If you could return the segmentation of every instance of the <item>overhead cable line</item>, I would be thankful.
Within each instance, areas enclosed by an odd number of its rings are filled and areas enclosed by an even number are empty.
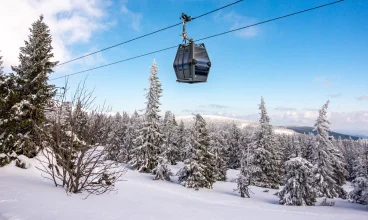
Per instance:
[[[332,5],[338,3],[342,2],[345,0],[341,0],[337,1],[325,4],[311,8],[300,11],[285,15],[270,19],[250,25],[249,25],[235,29],[217,34],[206,37],[196,40],[195,41],[195,42],[200,41],[211,38],[230,33],[244,29],[262,24],[277,20],[295,15],[314,10],[320,8]],[[175,48],[177,48],[177,44],[173,46],[158,50],[147,53],[137,56],[125,59],[111,63],[104,65],[85,70],[69,74],[63,76],[50,79],[50,81],[78,74],[105,67],[120,63],[135,59],[149,55]]]
[[[175,24],[169,26],[143,35],[126,41],[107,47],[91,53],[72,59],[68,61],[63,62],[56,65],[56,66],[60,66],[77,60],[96,54],[110,49],[136,40],[152,35],[165,30],[181,25],[182,25],[182,22]],[[192,18],[192,20],[202,17],[220,10],[230,6],[234,5],[243,1],[244,0],[237,0],[239,1],[234,2],[216,9],[205,13],[198,16]]]

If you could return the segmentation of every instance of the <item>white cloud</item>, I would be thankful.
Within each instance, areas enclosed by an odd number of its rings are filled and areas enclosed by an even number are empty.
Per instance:
[[[357,97],[355,98],[359,101],[365,101],[363,100],[368,101],[368,94],[366,95],[365,95]]]
[[[231,12],[224,15],[223,18],[226,21],[232,22],[231,30],[239,28],[256,23],[256,19],[240,15],[234,12]],[[259,28],[257,27],[249,27],[235,32],[236,35],[243,38],[251,38],[257,36],[259,33]]]
[[[282,106],[277,106],[279,107],[274,108],[274,110],[281,111],[293,111],[297,109]]]
[[[360,131],[367,130],[368,126],[368,112],[362,111],[358,111],[354,112],[328,112],[327,117],[330,122],[330,128],[333,130],[349,130]],[[309,126],[313,126],[318,116],[318,111],[289,111],[281,115],[271,115],[272,122],[276,125],[292,125]]]
[[[121,7],[121,11],[124,15],[126,20],[129,20],[131,28],[132,28],[136,31],[139,31],[140,29],[141,24],[142,14],[134,12],[128,9],[126,5],[128,1],[124,1],[122,6]]]
[[[337,81],[341,79],[341,77],[337,75],[330,75],[326,76],[318,76],[314,77],[313,81],[320,83],[322,83],[325,87],[329,87],[333,86],[335,81]]]
[[[8,21],[6,22],[1,22],[0,49],[4,59],[4,66],[9,69],[11,65],[18,65],[18,60],[19,48],[24,45],[24,40],[26,40],[32,23],[36,21],[41,13],[44,15],[46,24],[49,26],[52,35],[55,60],[64,61],[69,59],[74,56],[68,48],[78,43],[84,43],[88,42],[93,34],[97,31],[103,29],[108,28],[108,25],[102,23],[103,19],[107,16],[105,9],[110,5],[110,1],[98,0],[30,0],[26,1],[22,0],[13,0],[9,1],[2,1],[0,9],[0,21]]]
[[[328,96],[332,98],[337,98],[342,96],[342,94],[341,93],[338,93],[334,94],[329,94]]]

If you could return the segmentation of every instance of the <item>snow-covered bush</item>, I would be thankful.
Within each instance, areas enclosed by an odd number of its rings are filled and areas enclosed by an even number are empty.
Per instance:
[[[320,206],[334,206],[335,204],[335,202],[331,200],[329,200],[326,198],[324,198],[321,203]]]
[[[352,181],[352,184],[354,189],[349,193],[349,197],[351,201],[362,204],[367,205],[368,203],[368,178],[364,177],[358,177]]]
[[[280,199],[279,203],[284,205],[303,206],[311,206],[315,204],[316,200],[316,191],[314,187],[313,165],[306,160],[300,157],[295,157],[286,162],[285,167],[286,176],[285,177],[285,185],[283,189],[278,193]]]
[[[168,168],[167,164],[167,160],[165,158],[161,157],[159,157],[158,162],[157,168],[153,169],[152,173],[155,175],[154,180],[165,180],[170,181],[170,176],[173,175],[173,174],[169,168]]]

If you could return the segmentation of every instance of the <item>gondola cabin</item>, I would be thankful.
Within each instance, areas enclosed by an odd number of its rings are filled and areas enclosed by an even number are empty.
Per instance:
[[[187,44],[180,44],[177,51],[173,66],[176,73],[177,78],[177,82],[190,83],[188,84],[206,82],[207,80],[211,65],[209,57],[204,44],[196,45],[193,41]]]

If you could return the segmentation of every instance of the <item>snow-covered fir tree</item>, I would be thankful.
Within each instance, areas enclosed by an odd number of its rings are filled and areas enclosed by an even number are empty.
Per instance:
[[[301,142],[301,149],[302,157],[312,163],[314,162],[313,155],[314,149],[316,146],[316,136],[311,133],[307,134],[309,135],[302,135]]]
[[[128,163],[133,159],[134,155],[134,150],[139,142],[138,137],[139,137],[139,133],[142,127],[142,119],[140,115],[139,115],[137,111],[135,111],[130,118],[129,121],[126,132],[124,141],[124,145],[123,148],[125,152],[122,156],[126,156],[122,159],[125,163]],[[126,117],[130,117],[126,114],[125,119],[127,121]],[[123,117],[124,118],[124,114]]]
[[[282,167],[282,159],[280,150],[274,134],[272,125],[270,123],[270,118],[268,117],[263,97],[261,99],[261,103],[259,108],[261,112],[260,127],[255,136],[255,141],[252,147],[251,152],[252,153],[251,160],[251,166],[250,171],[251,183],[256,186],[277,189],[282,181],[282,176],[283,172]]]
[[[130,158],[131,150],[132,149],[131,144],[133,141],[132,136],[130,130],[131,125],[130,122],[131,118],[129,116],[127,112],[123,112],[121,122],[120,128],[118,132],[119,133],[118,138],[119,139],[121,140],[120,146],[121,146],[120,150],[120,154],[118,160],[120,162],[125,163],[129,162]]]
[[[174,124],[176,124],[175,119],[170,111],[166,111],[165,116],[163,123],[163,129],[164,141],[163,145],[162,154],[171,165],[175,165],[176,163],[180,158],[180,154],[179,150],[177,146],[178,138],[178,126]]]
[[[119,112],[117,112],[115,116],[112,119],[112,128],[110,133],[109,131],[108,144],[109,150],[108,159],[110,159],[118,162],[122,162],[124,161],[120,160],[126,156],[121,155],[126,153],[123,149],[124,148],[125,136],[129,120],[129,118],[128,117],[128,121],[123,121],[123,118]]]
[[[301,206],[311,206],[315,204],[317,195],[316,191],[314,187],[314,181],[313,166],[310,162],[303,158],[299,157],[295,157],[287,161],[285,165],[285,178],[284,187],[278,194],[280,199],[279,203],[284,205]]]
[[[226,148],[226,141],[223,136],[222,131],[219,131],[215,132],[211,132],[210,135],[210,147],[212,154],[213,152],[214,157],[216,172],[216,180],[219,181],[226,181],[227,164],[224,158],[224,156]]]
[[[346,193],[342,187],[343,180],[340,180],[340,177],[335,175],[336,173],[342,171],[336,171],[337,167],[344,170],[344,168],[338,165],[342,163],[338,157],[334,154],[335,150],[331,140],[328,133],[329,129],[329,122],[327,119],[327,109],[329,104],[328,100],[319,111],[319,117],[317,118],[315,126],[317,131],[317,145],[314,149],[315,172],[316,174],[316,186],[318,190],[318,196],[324,196],[328,198],[340,197],[344,198],[346,195]],[[339,179],[337,182],[337,177]]]
[[[169,169],[167,164],[168,162],[165,157],[159,156],[158,159],[158,165],[153,169],[152,173],[155,175],[154,180],[165,180],[170,181],[170,176],[173,175],[173,174],[170,169]]]
[[[177,145],[179,152],[180,156],[180,160],[183,161],[186,159],[187,159],[187,149],[186,140],[187,140],[186,136],[186,132],[184,124],[182,120],[181,121],[178,127],[177,134],[178,134]]]
[[[52,40],[48,26],[45,24],[42,14],[37,21],[33,23],[30,29],[30,34],[28,38],[25,42],[25,46],[20,48],[19,61],[20,65],[11,67],[15,74],[16,86],[12,92],[13,96],[8,101],[7,107],[10,111],[8,116],[8,120],[2,125],[8,129],[2,137],[2,142],[9,151],[24,155],[28,157],[35,157],[40,147],[39,133],[40,134],[45,132],[38,130],[46,120],[45,111],[51,104],[51,100],[55,93],[54,85],[48,85],[48,75],[53,72],[52,68],[58,63],[50,61],[53,57],[52,48],[51,44]]]
[[[237,191],[240,193],[241,197],[245,198],[246,195],[249,199],[250,198],[249,187],[251,179],[250,178],[250,168],[251,170],[250,161],[251,156],[250,151],[250,146],[247,146],[247,148],[242,149],[241,159],[241,163],[240,172],[238,178],[236,179],[237,185]]]
[[[158,162],[157,162],[159,154],[163,144],[163,135],[160,129],[160,118],[159,113],[160,99],[162,91],[161,84],[158,77],[158,67],[155,60],[153,62],[150,69],[150,76],[149,78],[150,86],[147,90],[146,99],[147,99],[143,125],[140,131],[140,135],[136,140],[137,147],[134,149],[134,153],[133,160],[131,161],[133,168],[137,169],[141,172],[146,172],[150,173],[157,166]]]
[[[216,174],[213,154],[210,151],[210,142],[205,120],[203,119],[201,115],[197,114],[195,117],[195,123],[191,131],[190,139],[189,158],[185,162],[185,166],[181,169],[179,171],[177,175],[179,176],[179,182],[184,186],[188,188],[194,188],[197,190],[200,188],[212,188],[213,183],[216,181]]]
[[[343,148],[344,149],[342,152],[347,162],[347,169],[349,174],[348,176],[348,180],[351,181],[355,179],[356,177],[356,175],[354,171],[355,162],[356,158],[357,158],[360,156],[361,152],[359,151],[359,147],[357,143],[350,137],[348,140],[342,141],[341,142],[343,143],[339,143],[344,145]]]
[[[363,152],[355,161],[353,170],[354,170],[355,179],[352,181],[353,189],[349,194],[349,198],[354,202],[362,204],[368,204],[368,141],[366,140],[365,140]]]
[[[333,159],[332,161],[333,173],[334,171],[333,177],[337,185],[340,186],[335,189],[340,191],[339,193],[338,191],[339,197],[346,199],[348,193],[344,190],[342,186],[344,185],[349,174],[347,170],[346,171],[347,165],[346,161],[342,153],[337,146],[336,142],[333,137],[331,137],[332,147],[330,150],[330,154],[331,154]]]
[[[240,167],[241,151],[240,141],[241,139],[240,129],[233,123],[231,126],[229,133],[228,140],[228,167],[231,169],[236,169]]]

